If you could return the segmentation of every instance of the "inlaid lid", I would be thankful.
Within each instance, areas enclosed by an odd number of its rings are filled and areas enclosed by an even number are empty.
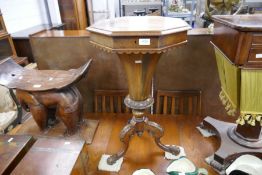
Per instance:
[[[158,16],[133,16],[131,17],[123,17],[111,19],[100,21],[89,27],[87,29],[90,33],[90,42],[95,46],[106,51],[110,52],[114,52],[119,54],[126,53],[128,54],[133,53],[137,54],[140,53],[144,54],[149,53],[160,53],[165,52],[170,49],[187,42],[187,32],[191,27],[183,20],[174,18]]]
[[[128,17],[124,17],[112,19],[104,20],[100,21],[89,27],[86,29],[89,31],[111,36],[158,36],[170,34],[185,31],[190,29],[190,26],[184,21],[180,19],[176,18],[165,17],[159,16],[130,16]]]
[[[215,15],[212,17],[214,21],[218,22],[241,31],[262,31],[262,15],[260,14],[256,14],[258,15]]]

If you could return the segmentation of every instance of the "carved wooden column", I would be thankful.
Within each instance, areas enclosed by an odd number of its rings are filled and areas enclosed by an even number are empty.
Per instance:
[[[140,137],[144,131],[148,131],[154,138],[157,145],[162,149],[173,154],[179,154],[179,148],[175,146],[167,146],[162,144],[160,140],[164,133],[164,131],[161,126],[154,122],[148,121],[148,118],[144,115],[145,109],[146,109],[153,105],[154,101],[150,95],[151,89],[151,80],[158,62],[162,54],[170,49],[187,42],[187,30],[190,28],[187,23],[179,19],[155,16],[146,16],[142,17],[125,17],[102,21],[95,24],[88,28],[91,33],[90,37],[91,43],[105,51],[116,53],[119,57],[125,69],[128,81],[129,94],[125,99],[125,105],[132,109],[133,117],[129,124],[124,127],[120,134],[120,139],[124,144],[123,150],[111,156],[107,161],[108,164],[113,164],[124,155],[128,148],[130,137],[136,134]]]

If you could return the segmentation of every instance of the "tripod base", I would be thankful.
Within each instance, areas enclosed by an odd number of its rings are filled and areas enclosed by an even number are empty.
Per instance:
[[[161,149],[174,155],[178,155],[180,152],[180,148],[176,146],[172,145],[173,146],[168,146],[161,143],[160,138],[164,135],[164,131],[162,127],[158,124],[154,122],[148,120],[148,118],[144,116],[142,117],[136,117],[136,115],[135,115],[130,122],[130,123],[125,126],[120,133],[120,141],[124,144],[124,148],[122,150],[115,154],[111,156],[107,159],[107,164],[111,165],[115,164],[118,160],[124,156],[128,148],[131,137],[135,135],[142,136],[143,132],[146,131],[153,137],[157,146],[161,148]],[[133,111],[134,114],[138,111]],[[140,113],[143,114],[143,112]]]
[[[236,159],[240,156],[244,154],[250,154],[259,157],[261,160],[262,156],[262,148],[258,147],[259,141],[251,143],[247,141],[246,142],[246,144],[244,144],[245,141],[241,142],[243,144],[240,144],[239,140],[237,143],[236,140],[235,136],[236,137],[234,129],[237,125],[233,123],[230,123],[217,120],[210,117],[206,117],[203,121],[203,125],[206,129],[207,128],[216,132],[216,135],[220,140],[221,141],[219,149],[215,152],[213,157],[210,161],[210,165],[217,171],[221,173],[224,173],[226,168]],[[251,145],[255,145],[252,148]],[[238,138],[237,140],[238,140],[242,138]]]

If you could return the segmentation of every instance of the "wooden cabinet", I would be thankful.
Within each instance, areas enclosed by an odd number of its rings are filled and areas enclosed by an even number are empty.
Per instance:
[[[65,23],[65,29],[68,30],[85,30],[87,26],[87,21],[86,4],[85,0],[58,0],[58,1],[60,12],[62,22]]]
[[[42,24],[40,25],[34,26],[11,34],[14,44],[17,54],[20,57],[27,57],[30,63],[31,62],[35,62],[32,51],[31,45],[29,39],[29,38],[35,34],[40,33],[44,31],[51,30],[58,30],[63,29],[64,25],[65,24],[51,24],[53,25],[47,24]]]

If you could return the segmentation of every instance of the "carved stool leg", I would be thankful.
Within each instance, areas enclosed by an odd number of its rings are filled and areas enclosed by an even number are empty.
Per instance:
[[[83,101],[82,96],[79,91],[74,85],[72,88],[72,89],[74,93],[75,93],[77,98],[78,98],[78,112],[79,110],[78,119],[80,121],[78,121],[80,125],[83,121]]]
[[[82,102],[82,98],[78,90],[74,87],[71,87],[59,92],[58,94],[60,97],[58,103],[56,116],[60,118],[65,125],[67,129],[65,133],[66,135],[70,135],[74,134],[77,130],[79,122],[83,121],[82,120],[82,107],[83,103]]]
[[[29,106],[31,112],[34,119],[41,130],[44,130],[48,125],[48,119],[57,117],[61,119],[67,129],[65,133],[68,135],[72,135],[76,132],[80,122],[82,122],[82,112],[83,106],[82,97],[78,90],[75,86],[71,86],[57,91],[29,92],[17,90],[17,96],[19,100]],[[54,108],[56,110],[55,115],[51,112]]]
[[[40,105],[31,105],[29,106],[30,110],[31,113],[35,121],[40,129],[41,130],[45,130],[47,126],[48,119],[47,118],[48,114],[47,116],[47,110],[43,105],[39,104]]]
[[[40,129],[41,130],[42,130],[46,129],[47,125],[48,116],[46,107],[39,102],[35,95],[29,92],[24,91],[20,90],[16,90],[16,95],[18,100],[19,100],[23,107],[26,106],[23,104],[25,104],[29,107],[30,111],[31,112],[33,117],[37,124]]]

